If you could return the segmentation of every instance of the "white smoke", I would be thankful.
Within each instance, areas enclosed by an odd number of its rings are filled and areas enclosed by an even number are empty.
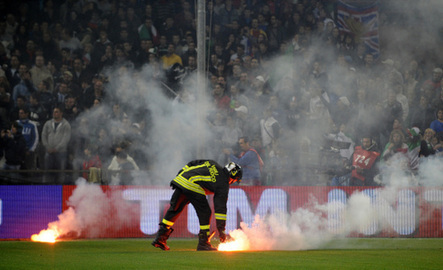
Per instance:
[[[263,217],[257,215],[251,225],[241,222],[241,229],[229,232],[230,236],[241,243],[242,250],[302,250],[323,248],[334,239],[343,239],[352,235],[357,235],[363,232],[369,232],[375,234],[386,229],[391,229],[392,224],[388,224],[388,220],[394,220],[397,227],[408,227],[415,224],[416,220],[410,213],[411,207],[402,207],[401,196],[408,196],[407,192],[401,194],[402,189],[410,187],[412,182],[422,186],[443,186],[442,162],[442,158],[431,158],[423,161],[422,166],[417,176],[413,176],[400,169],[392,169],[387,180],[389,185],[378,188],[368,193],[361,191],[356,191],[350,195],[345,204],[341,201],[334,201],[324,204],[319,204],[316,200],[311,198],[308,204],[290,213],[279,212]],[[397,211],[390,210],[392,208]]]
[[[419,168],[420,182],[423,186],[430,186],[428,187],[437,186],[443,186],[443,167],[442,156],[438,156],[434,157],[430,156],[425,161],[421,163]]]
[[[139,214],[134,207],[123,199],[120,192],[114,190],[108,193],[102,190],[102,188],[98,185],[87,183],[83,178],[79,178],[77,185],[72,194],[67,201],[68,209],[58,216],[58,220],[50,223],[48,228],[57,230],[61,237],[78,237],[82,236],[88,238],[95,238],[105,236],[107,230],[117,231],[122,228],[133,223]]]

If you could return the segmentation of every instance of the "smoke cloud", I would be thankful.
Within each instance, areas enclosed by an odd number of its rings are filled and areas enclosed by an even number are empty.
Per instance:
[[[249,225],[242,222],[240,229],[228,233],[238,244],[239,250],[303,250],[325,248],[333,239],[343,239],[353,234],[369,231],[374,234],[386,229],[392,229],[387,220],[395,218],[397,226],[405,225],[405,227],[415,224],[415,218],[411,218],[410,207],[402,208],[399,196],[406,196],[399,193],[404,188],[414,186],[421,186],[430,187],[443,185],[443,177],[441,163],[441,159],[435,158],[424,161],[418,175],[414,176],[406,174],[402,169],[392,169],[390,176],[386,180],[388,184],[375,190],[372,194],[356,191],[350,195],[345,204],[340,201],[334,201],[324,204],[319,204],[314,198],[305,206],[291,213],[276,213],[263,217],[257,215],[253,223]],[[394,207],[396,212],[386,210]],[[372,196],[377,198],[376,202],[372,201]]]
[[[48,229],[55,230],[62,237],[78,237],[95,238],[104,236],[107,230],[117,231],[132,223],[139,216],[139,212],[135,211],[134,207],[122,198],[121,192],[115,191],[108,193],[104,192],[100,186],[88,183],[83,179],[80,178],[76,183],[76,187],[68,201],[67,200],[68,209],[58,216],[58,220],[48,224]]]

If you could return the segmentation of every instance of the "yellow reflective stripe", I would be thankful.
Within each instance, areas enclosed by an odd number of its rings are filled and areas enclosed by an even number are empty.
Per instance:
[[[209,230],[210,229],[210,225],[200,225],[200,230]]]
[[[225,220],[227,219],[227,215],[226,214],[216,213],[215,214],[215,218],[219,220]]]
[[[204,164],[194,166],[190,167],[187,164],[184,168],[183,166],[183,171],[180,175],[185,172],[195,169],[203,167],[207,167],[206,166],[205,162]]]
[[[169,221],[165,219],[164,220],[163,218],[162,223],[170,227],[174,225],[174,222]]]
[[[181,176],[178,176],[173,180],[177,183],[183,187],[194,192],[204,195],[206,195],[204,189],[200,186],[199,185],[188,181],[188,180]]]
[[[193,183],[197,181],[205,181],[212,182],[211,177],[212,176],[208,176],[198,175],[196,176],[192,176],[194,177],[189,178],[189,182],[190,181]]]

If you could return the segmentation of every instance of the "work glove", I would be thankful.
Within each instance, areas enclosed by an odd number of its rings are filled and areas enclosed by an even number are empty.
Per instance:
[[[225,231],[223,230],[224,231],[219,231],[219,234],[220,242],[223,243],[226,241],[227,237]]]

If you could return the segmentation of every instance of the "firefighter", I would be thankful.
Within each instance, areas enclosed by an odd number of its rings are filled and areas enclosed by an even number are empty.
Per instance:
[[[170,200],[170,206],[161,222],[155,239],[152,243],[153,246],[166,250],[170,249],[166,242],[170,235],[173,231],[172,227],[182,211],[189,202],[194,206],[198,217],[200,225],[199,240],[197,250],[217,250],[210,244],[210,224],[211,210],[206,195],[213,194],[213,198],[217,230],[218,230],[220,241],[225,243],[226,239],[225,228],[226,224],[227,202],[229,189],[229,185],[235,182],[240,182],[242,177],[242,169],[238,164],[231,162],[224,167],[212,160],[195,160],[190,162],[178,172],[177,176],[172,180],[170,184],[174,192]]]

